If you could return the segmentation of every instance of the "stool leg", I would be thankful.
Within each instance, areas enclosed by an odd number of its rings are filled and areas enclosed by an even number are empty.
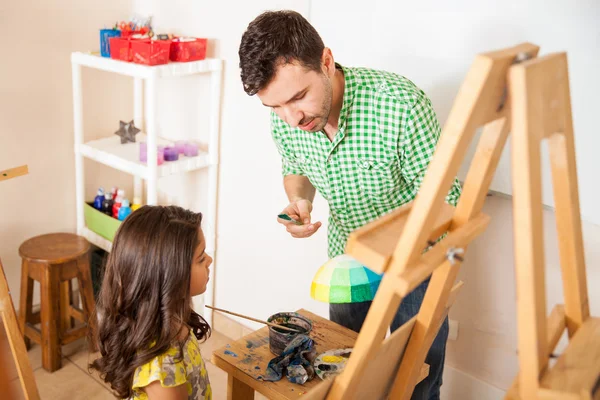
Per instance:
[[[19,327],[24,338],[24,342],[28,351],[30,348],[30,340],[25,334],[25,325],[30,321],[32,312],[32,307],[33,289],[34,283],[33,279],[29,277],[29,268],[27,260],[23,259],[22,261],[21,278],[20,300],[19,311]]]
[[[57,273],[58,269],[46,264],[43,268],[41,287],[41,325],[42,347],[42,367],[49,372],[53,372],[61,368],[62,361],[61,358],[61,348],[59,342],[59,318],[60,286],[59,277]]]
[[[72,287],[71,280],[61,282],[60,287],[60,318],[61,322],[60,327],[62,332],[65,332],[69,330],[73,327],[72,323],[72,319],[70,315],[71,299],[71,295]]]
[[[79,290],[83,307],[85,318],[88,324],[88,329],[95,333],[96,324],[95,301],[93,291],[91,275],[90,269],[89,254],[87,254],[77,259]]]

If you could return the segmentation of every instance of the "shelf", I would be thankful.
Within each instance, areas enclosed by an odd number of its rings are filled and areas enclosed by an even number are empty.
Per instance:
[[[97,234],[86,227],[85,226],[79,234],[87,239],[91,243],[99,247],[108,252],[110,252],[112,247],[112,242]]]
[[[149,66],[112,59],[107,57],[103,57],[96,53],[73,52],[71,56],[71,63],[75,64],[128,76],[142,78],[178,77],[210,72],[222,70],[222,60],[218,59],[207,59],[199,61],[183,62],[171,62],[165,65]]]
[[[136,135],[136,143],[132,143],[120,144],[120,137],[116,136],[110,137],[88,142],[79,146],[78,150],[83,156],[116,169],[144,179],[149,179],[149,170],[146,164],[139,161],[139,142],[143,141],[147,142],[145,134],[140,133]],[[188,157],[181,155],[178,161],[166,161],[156,169],[158,177],[168,176],[201,169],[209,166],[209,158],[207,153],[200,150],[198,156],[194,157]],[[157,145],[174,145],[173,141],[157,138]]]

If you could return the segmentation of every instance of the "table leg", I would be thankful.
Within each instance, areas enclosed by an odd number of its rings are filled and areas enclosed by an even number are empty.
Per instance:
[[[243,382],[234,377],[232,374],[228,374],[228,379],[227,400],[254,400],[254,389],[249,386]]]

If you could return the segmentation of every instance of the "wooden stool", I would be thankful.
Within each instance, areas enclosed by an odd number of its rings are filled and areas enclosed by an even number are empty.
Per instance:
[[[61,368],[62,358],[61,346],[69,343],[87,335],[88,327],[93,328],[94,318],[89,317],[93,315],[95,302],[92,287],[89,257],[90,244],[85,238],[73,234],[63,233],[55,233],[35,237],[24,242],[18,250],[22,260],[22,271],[19,316],[19,325],[29,349],[30,339],[42,346],[42,367],[51,373]],[[40,282],[41,302],[41,312],[32,313],[32,301],[34,280]],[[83,306],[83,311],[75,306],[71,283],[75,277],[78,281],[79,291]],[[73,329],[73,318],[83,322],[83,326]],[[41,332],[33,326],[41,322]]]

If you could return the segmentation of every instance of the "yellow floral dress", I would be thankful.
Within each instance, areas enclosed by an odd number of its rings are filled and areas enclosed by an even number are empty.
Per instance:
[[[136,369],[132,387],[135,394],[129,399],[142,400],[147,400],[148,398],[143,388],[155,381],[160,381],[161,386],[166,387],[174,387],[183,384],[187,385],[188,397],[189,400],[212,400],[212,392],[207,371],[201,355],[199,343],[194,335],[191,332],[183,347],[183,357],[178,357],[179,353],[178,345],[171,347],[168,351]]]

